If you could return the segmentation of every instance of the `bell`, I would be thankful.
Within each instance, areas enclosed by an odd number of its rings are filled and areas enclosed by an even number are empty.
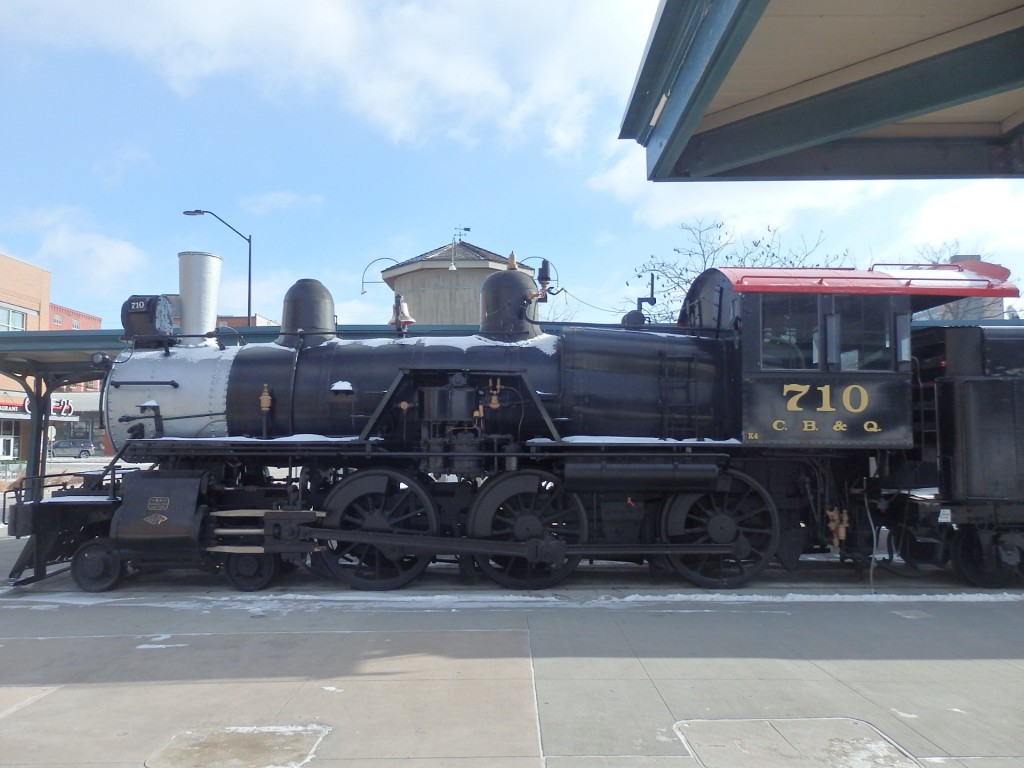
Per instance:
[[[404,327],[416,322],[410,313],[406,302],[400,294],[396,294],[392,317],[387,325]]]

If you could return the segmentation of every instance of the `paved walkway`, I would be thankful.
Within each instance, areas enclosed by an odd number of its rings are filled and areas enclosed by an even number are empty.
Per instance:
[[[454,569],[433,567],[411,589],[390,593],[354,593],[301,571],[258,595],[237,593],[219,577],[184,572],[139,576],[115,591],[94,596],[76,591],[67,573],[28,588],[0,588],[0,766],[147,766],[151,768],[270,766],[357,768],[492,766],[499,768],[830,768],[954,766],[961,768],[1021,768],[1024,763],[1024,588],[988,594],[958,587],[946,575],[918,582],[879,572],[872,588],[849,571],[829,569],[798,577],[774,571],[752,588],[726,594],[706,592],[675,582],[655,581],[642,569],[583,570],[561,588],[541,593],[512,593],[485,582],[462,586]],[[0,569],[9,566],[22,542],[0,538]]]

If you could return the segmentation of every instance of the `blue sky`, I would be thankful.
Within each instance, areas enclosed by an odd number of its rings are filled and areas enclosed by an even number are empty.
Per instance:
[[[340,323],[385,322],[391,297],[378,283],[359,293],[365,267],[380,256],[404,260],[450,242],[456,227],[471,227],[467,241],[502,254],[551,259],[566,290],[559,313],[580,321],[615,322],[636,294],[625,282],[649,255],[671,255],[684,222],[721,220],[739,236],[757,236],[768,226],[781,228],[785,245],[824,238],[825,252],[849,251],[856,264],[914,260],[920,249],[957,241],[962,253],[979,253],[1024,275],[1024,230],[1013,223],[1024,209],[1022,181],[729,183],[654,184],[645,180],[643,148],[616,138],[657,7],[656,0],[436,0],[425,2],[342,0],[227,0],[210,1],[1,0],[0,39],[5,61],[0,71],[0,252],[52,270],[52,301],[101,316],[105,327],[118,327],[121,302],[133,293],[176,293],[178,251],[207,249],[225,257],[220,312],[246,314],[246,242],[211,217],[183,217],[183,209],[210,209],[253,240],[253,310],[276,321],[285,289],[299,277],[319,278],[334,294]],[[377,262],[365,275],[374,280],[389,263]]]

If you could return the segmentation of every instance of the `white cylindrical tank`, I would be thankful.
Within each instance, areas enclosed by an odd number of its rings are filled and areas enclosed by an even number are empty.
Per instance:
[[[189,251],[179,253],[179,287],[181,307],[181,320],[180,331],[185,345],[194,346],[205,342],[202,336],[217,329],[217,303],[222,264],[222,257],[214,253]]]
[[[147,438],[162,437],[192,438],[221,437],[228,435],[226,411],[228,382],[234,358],[243,347],[229,347],[222,351],[214,344],[187,347],[183,345],[172,346],[167,350],[137,350],[123,360],[115,361],[108,376],[103,401],[109,438],[118,450],[129,437]]]

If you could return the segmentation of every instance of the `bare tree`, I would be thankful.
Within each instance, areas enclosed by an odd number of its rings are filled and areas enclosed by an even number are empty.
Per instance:
[[[960,244],[958,240],[946,241],[936,247],[930,244],[920,245],[916,247],[917,257],[917,261],[929,264],[947,264],[952,262],[960,253]]]
[[[650,275],[654,275],[654,295],[656,302],[645,312],[652,322],[675,322],[681,304],[693,280],[706,270],[713,267],[836,267],[848,265],[849,255],[847,250],[840,254],[819,254],[824,238],[820,233],[812,244],[802,238],[798,246],[790,247],[783,242],[782,233],[777,229],[767,225],[764,236],[747,240],[728,230],[722,221],[707,222],[699,219],[694,222],[680,224],[687,242],[673,249],[675,255],[667,257],[652,256],[634,270],[636,277],[626,285],[646,286]]]
[[[1001,319],[1006,316],[1003,299],[999,298],[984,299],[975,297],[963,299],[929,309],[915,314],[915,320],[948,321],[994,319]],[[960,253],[961,248],[958,240],[944,242],[938,246],[922,245],[916,248],[920,261],[931,264],[954,264],[959,261],[970,260],[985,260],[983,255],[964,255]]]

